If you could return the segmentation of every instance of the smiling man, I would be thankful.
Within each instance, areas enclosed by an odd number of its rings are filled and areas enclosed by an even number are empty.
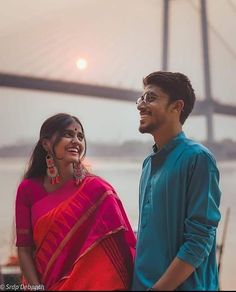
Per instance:
[[[183,124],[191,112],[195,102],[195,93],[189,80],[184,74],[158,71],[150,74],[143,80],[144,86],[144,93],[137,101],[137,108],[140,114],[139,132],[152,134],[155,142],[152,153],[144,160],[140,183],[138,239],[134,272],[133,287],[134,291],[153,290],[159,291],[171,290],[189,291],[198,290],[218,290],[218,277],[216,257],[216,232],[220,217],[219,207],[221,193],[219,187],[219,174],[214,157],[206,147],[186,137],[182,129]]]

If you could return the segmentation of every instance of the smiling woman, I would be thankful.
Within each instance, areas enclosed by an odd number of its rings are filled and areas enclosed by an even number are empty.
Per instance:
[[[25,284],[34,285],[43,285],[46,290],[128,290],[130,287],[133,265],[134,251],[136,240],[123,206],[114,188],[103,179],[90,173],[82,163],[86,153],[86,141],[83,126],[77,117],[61,113],[47,119],[41,127],[39,140],[36,145],[31,158],[28,170],[18,188],[16,199],[16,228],[18,253]]]
[[[81,123],[77,119],[73,122],[63,131],[63,129],[49,138],[45,135],[45,138],[42,137],[42,145],[44,149],[48,154],[46,158],[48,176],[51,178],[50,184],[48,179],[44,182],[47,187],[46,189],[50,190],[52,184],[56,183],[62,183],[70,178],[71,174],[78,174],[78,169],[82,171],[81,176],[85,169],[80,163],[80,158],[85,150],[85,142],[83,130]],[[54,166],[53,157],[57,166],[59,167],[61,175],[60,176],[56,167]],[[77,169],[77,171],[74,170]]]

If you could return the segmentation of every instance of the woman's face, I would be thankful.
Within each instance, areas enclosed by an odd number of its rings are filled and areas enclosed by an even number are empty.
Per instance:
[[[85,144],[84,141],[84,135],[81,128],[80,124],[76,122],[72,122],[63,132],[60,141],[56,144],[54,148],[55,158],[58,162],[58,163],[63,162],[66,164],[74,163],[79,161],[84,151]]]

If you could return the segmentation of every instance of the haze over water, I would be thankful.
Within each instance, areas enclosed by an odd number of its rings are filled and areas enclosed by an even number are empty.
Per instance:
[[[220,184],[222,192],[221,206],[222,218],[218,231],[218,243],[221,243],[222,237],[222,230],[225,218],[226,208],[230,206],[230,214],[222,260],[222,265],[221,280],[222,284],[221,289],[226,290],[235,289],[236,285],[235,274],[236,240],[235,226],[236,224],[236,195],[235,197],[236,182],[235,178],[236,174],[236,165],[235,161],[219,162],[218,164],[221,175],[221,179]],[[139,158],[135,160],[121,159],[114,158],[108,159],[97,158],[91,159],[93,172],[107,180],[115,187],[123,203],[133,228],[136,229],[138,221],[138,188],[142,159]],[[1,202],[0,209],[0,263],[4,263],[12,252],[15,252],[13,231],[14,223],[14,204],[16,188],[21,179],[26,163],[26,159],[18,159],[0,159],[0,186],[1,184],[0,195]]]

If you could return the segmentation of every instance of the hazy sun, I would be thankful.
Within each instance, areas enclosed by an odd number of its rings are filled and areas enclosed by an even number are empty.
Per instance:
[[[84,58],[80,58],[76,61],[76,65],[79,70],[85,70],[87,67],[87,60]]]

